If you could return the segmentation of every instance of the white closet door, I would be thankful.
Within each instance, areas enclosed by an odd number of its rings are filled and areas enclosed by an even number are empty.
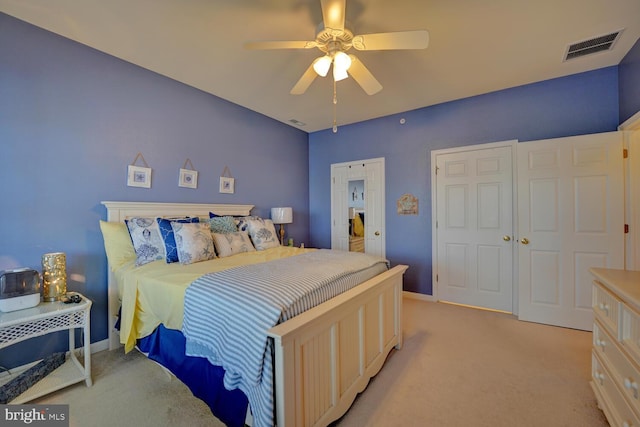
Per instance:
[[[588,268],[595,267],[623,268],[624,259],[622,138],[619,132],[520,143],[517,148],[518,184],[519,319],[524,320],[591,331],[593,322],[591,304],[592,277]]]
[[[349,219],[347,214],[348,210],[347,204],[348,168],[346,164],[337,164],[331,166],[331,213],[331,248],[333,249],[349,251]]]
[[[385,204],[384,191],[384,159],[378,159],[365,163],[366,173],[365,189],[366,193],[365,203],[366,207],[365,234],[365,253],[386,257],[385,250],[385,221],[384,208]]]
[[[437,168],[436,181],[436,194],[437,284],[437,295],[439,300],[509,312],[513,309],[513,175],[511,146],[489,147],[435,155],[435,163]]]
[[[378,255],[382,257],[386,257],[385,226],[385,158],[375,158],[331,165],[331,215],[331,244],[332,249],[349,250],[349,214],[348,199],[350,194],[349,187],[350,181],[364,180],[365,204],[365,218],[364,225],[365,231],[364,240],[365,252],[369,254]]]

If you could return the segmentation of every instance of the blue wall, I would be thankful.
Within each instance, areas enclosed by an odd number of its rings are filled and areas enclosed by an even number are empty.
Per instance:
[[[83,292],[95,302],[92,314],[92,342],[107,338],[106,260],[97,221],[107,214],[100,200],[126,200],[236,203],[256,204],[255,212],[266,217],[271,206],[291,205],[294,209],[294,223],[288,227],[289,235],[309,246],[330,247],[330,164],[377,157],[386,157],[387,255],[392,262],[409,264],[404,289],[427,294],[432,293],[431,272],[430,150],[513,139],[522,141],[614,130],[620,122],[640,109],[639,44],[635,46],[619,66],[456,101],[343,127],[335,134],[325,131],[308,134],[215,97],[35,27],[0,13],[0,201],[0,269],[24,266],[40,270],[41,254],[52,251],[67,252],[70,289]],[[64,337],[45,337],[0,351],[0,366],[13,367],[64,349]],[[152,189],[126,187],[126,168],[139,151],[153,169]],[[200,174],[197,190],[177,187],[178,170],[189,157]],[[406,192],[420,199],[420,213],[416,216],[396,216],[395,200]],[[227,164],[236,180],[236,194],[218,194],[218,178]]]
[[[386,179],[386,257],[394,264],[408,264],[410,267],[405,276],[405,290],[432,295],[431,236],[431,199],[430,160],[431,150],[514,139],[524,141],[616,130],[618,123],[618,72],[616,66],[590,72],[528,85],[438,105],[339,128],[335,135],[329,130],[309,134],[309,139],[310,213],[310,241],[316,247],[330,247],[330,164],[379,157],[385,157]],[[410,193],[419,198],[419,216],[399,216],[396,212],[396,200],[405,193]],[[399,123],[400,117],[406,119],[404,126]]]
[[[91,336],[92,343],[107,338],[107,266],[98,221],[107,217],[101,200],[196,202],[205,203],[248,203],[257,205],[254,213],[267,217],[272,206],[293,206],[294,222],[287,231],[298,242],[308,242],[308,157],[307,134],[261,115],[0,13],[0,201],[0,268],[29,267],[41,270],[41,255],[49,251],[67,252],[68,289],[82,292],[93,300]],[[35,343],[27,342],[0,352],[0,366],[11,367],[31,361],[64,348],[63,337],[44,337]],[[153,171],[151,189],[126,187],[127,167],[140,151]],[[199,175],[198,189],[178,188],[178,172],[189,157]],[[237,181],[234,195],[218,193],[219,179],[226,164]]]
[[[620,123],[624,122],[640,110],[640,38],[619,64],[619,79],[620,87],[619,91],[620,103]]]

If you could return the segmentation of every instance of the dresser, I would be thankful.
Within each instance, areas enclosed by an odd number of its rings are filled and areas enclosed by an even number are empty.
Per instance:
[[[594,318],[592,356],[592,377],[591,386],[596,396],[600,408],[605,414],[611,426],[629,427],[633,426],[640,427],[640,271],[631,271],[597,268],[592,268],[591,272],[595,277],[592,294]]]

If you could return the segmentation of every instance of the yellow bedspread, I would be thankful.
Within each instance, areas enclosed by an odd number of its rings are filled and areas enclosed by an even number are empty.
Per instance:
[[[137,339],[147,336],[162,323],[165,327],[178,330],[182,329],[184,298],[185,290],[193,281],[202,275],[244,265],[254,264],[301,254],[315,249],[281,246],[261,251],[242,253],[228,257],[186,265],[175,263],[167,264],[162,259],[136,268],[133,261],[115,271],[122,305],[120,321],[120,342],[125,345],[125,351],[128,352],[134,348]]]

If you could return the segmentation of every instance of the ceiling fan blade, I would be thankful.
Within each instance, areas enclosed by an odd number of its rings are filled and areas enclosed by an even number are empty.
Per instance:
[[[347,71],[368,95],[373,95],[382,90],[382,85],[377,80],[358,58],[353,55],[349,55],[352,61],[350,67]]]
[[[313,62],[299,80],[291,90],[289,94],[295,95],[299,95],[303,94],[315,79],[317,75],[313,67]]]
[[[280,49],[307,49],[316,47],[317,43],[314,41],[260,41],[256,42],[248,42],[244,44],[244,49],[257,50]]]
[[[323,17],[324,27],[342,31],[344,28],[345,20],[346,0],[321,0],[321,5]]]
[[[429,41],[429,33],[425,30],[384,33],[379,33],[355,36],[352,41],[353,47],[358,50],[381,50],[404,49],[423,49],[427,48]]]

